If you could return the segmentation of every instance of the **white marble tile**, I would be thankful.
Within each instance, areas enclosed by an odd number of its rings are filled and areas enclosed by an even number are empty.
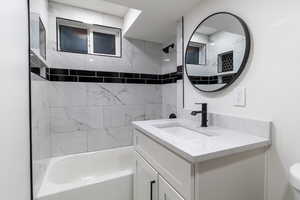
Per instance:
[[[101,128],[103,125],[102,120],[103,122],[102,108],[100,107],[65,107],[61,108],[52,108],[51,111],[51,132],[54,133],[61,133],[78,131],[85,130],[93,129],[97,128]]]
[[[86,106],[87,104],[87,88],[86,83],[66,82],[50,82],[49,95],[49,99],[51,107],[80,106]]]
[[[89,83],[91,84],[87,84],[87,99],[88,105],[93,106],[113,105],[124,105],[125,103],[123,98],[121,97],[122,93],[126,93],[127,92],[126,87],[122,84],[103,84]]]
[[[78,153],[87,152],[87,135],[86,131],[75,131],[75,132],[60,134],[52,134],[52,156],[59,156]]]
[[[116,105],[112,106],[107,106],[103,107],[103,125],[105,128],[116,127],[120,127],[125,126],[126,112],[126,107],[124,106],[119,105]]]
[[[143,105],[126,105],[125,108],[125,126],[130,126],[132,121],[136,121],[145,120],[146,117],[145,112],[145,106]]]
[[[168,104],[162,104],[162,118],[169,118],[170,114],[173,113],[177,115],[177,107],[176,105]]]
[[[118,128],[113,128],[97,129],[88,131],[88,151],[96,151],[106,149],[114,148],[124,146],[132,145],[132,127],[116,127]]]
[[[162,114],[161,110],[162,108],[162,104],[146,104],[145,107],[145,120],[149,120],[160,119]]]

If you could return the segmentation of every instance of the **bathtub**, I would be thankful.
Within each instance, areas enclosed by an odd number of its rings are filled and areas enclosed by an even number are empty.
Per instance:
[[[35,198],[38,200],[107,200],[133,200],[133,184],[134,158],[133,147],[124,147],[115,149],[71,155],[53,158],[51,159],[40,188]]]

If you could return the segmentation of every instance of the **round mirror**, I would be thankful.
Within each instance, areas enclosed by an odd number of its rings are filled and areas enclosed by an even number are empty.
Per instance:
[[[185,64],[187,76],[192,84],[201,91],[208,92],[214,92],[222,90],[232,84],[239,76],[243,70],[247,62],[249,56],[250,46],[250,35],[246,24],[242,19],[230,13],[224,12],[220,12],[212,15],[208,17],[197,26],[189,40],[185,55]]]

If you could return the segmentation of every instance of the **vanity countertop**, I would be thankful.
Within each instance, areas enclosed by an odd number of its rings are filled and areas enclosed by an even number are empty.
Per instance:
[[[236,153],[259,148],[270,145],[271,142],[269,138],[260,137],[239,131],[218,127],[211,126],[204,128],[198,126],[200,125],[192,121],[180,119],[163,119],[161,120],[138,121],[132,122],[132,123],[136,129],[142,132],[146,135],[175,153],[190,162],[195,163],[211,159],[217,158]],[[190,131],[184,128],[186,127],[193,127]],[[164,131],[164,126],[168,128],[169,127],[168,131]],[[185,130],[185,134],[181,134],[181,130]],[[172,124],[177,127],[173,129]]]

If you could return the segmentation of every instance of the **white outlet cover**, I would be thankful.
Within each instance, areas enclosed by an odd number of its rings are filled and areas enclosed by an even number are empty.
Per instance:
[[[239,87],[235,89],[234,94],[234,106],[243,107],[247,106],[246,105],[246,88],[244,87]]]

